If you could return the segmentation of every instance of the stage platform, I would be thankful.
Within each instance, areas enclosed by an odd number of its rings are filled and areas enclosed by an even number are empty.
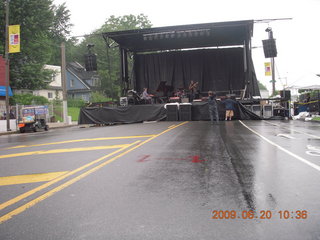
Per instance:
[[[188,120],[197,121],[205,121],[210,120],[208,110],[208,102],[194,102],[188,106],[187,108],[186,105],[182,107],[178,104],[174,105],[158,104],[134,105],[114,107],[85,107],[81,109],[78,124],[107,124],[105,125],[121,123],[135,123],[147,121],[163,121],[167,120],[172,121],[184,121]],[[258,116],[243,106],[241,103],[237,103],[235,113],[234,119],[247,120],[261,120],[262,118]],[[219,101],[219,116],[220,120],[224,120],[225,112],[224,104]],[[188,108],[191,110],[191,113],[188,112]]]

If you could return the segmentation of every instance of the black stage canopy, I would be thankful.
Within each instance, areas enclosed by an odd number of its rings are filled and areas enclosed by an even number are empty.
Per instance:
[[[241,97],[250,97],[260,95],[257,81],[251,56],[251,39],[253,32],[253,20],[247,20],[243,21],[238,21],[185,25],[111,32],[102,33],[109,47],[113,40],[119,45],[121,60],[121,78],[124,95],[128,89],[134,89],[141,93],[143,87],[148,87],[150,92],[154,92],[161,82],[165,82],[176,90],[179,88],[187,88],[191,80],[199,82],[199,91],[206,92],[210,90],[232,93],[238,92]],[[128,52],[133,53],[134,57],[133,71],[132,78],[129,79],[128,66]]]
[[[132,52],[141,52],[165,50],[191,48],[195,48],[242,45],[252,37],[253,33],[253,20],[246,20],[244,21],[237,21],[184,25],[175,26],[152,28],[112,32],[102,33],[105,39],[109,38],[112,39],[120,45],[120,47]]]

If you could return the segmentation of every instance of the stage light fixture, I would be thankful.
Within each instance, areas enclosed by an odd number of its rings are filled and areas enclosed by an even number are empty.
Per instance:
[[[273,28],[269,27],[264,30],[267,32],[269,32],[273,30],[271,29]]]

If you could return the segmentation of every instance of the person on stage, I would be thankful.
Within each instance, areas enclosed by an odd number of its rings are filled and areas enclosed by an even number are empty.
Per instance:
[[[215,120],[217,124],[219,121],[218,104],[217,100],[216,99],[216,94],[214,92],[210,91],[208,93],[208,100],[209,112],[211,123],[212,124],[214,123],[214,119]]]
[[[190,97],[190,102],[192,102],[195,97],[195,93],[198,85],[198,82],[194,82],[192,79],[189,85]]]
[[[147,104],[151,104],[151,99],[152,99],[151,95],[148,94],[147,89],[148,88],[144,88],[144,90],[142,94],[141,98],[144,102],[145,104],[149,103]]]

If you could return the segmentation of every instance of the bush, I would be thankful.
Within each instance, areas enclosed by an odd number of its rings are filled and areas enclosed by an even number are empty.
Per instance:
[[[111,101],[112,99],[107,97],[104,95],[100,93],[96,92],[92,93],[90,100],[90,101],[94,103],[107,102]]]
[[[18,104],[23,105],[45,105],[49,103],[48,99],[42,96],[35,96],[31,94],[16,94],[12,97],[10,97],[10,105],[14,105]]]
[[[85,101],[82,99],[78,98],[72,99],[71,98],[67,100],[68,107],[73,107],[80,108],[86,105]]]

